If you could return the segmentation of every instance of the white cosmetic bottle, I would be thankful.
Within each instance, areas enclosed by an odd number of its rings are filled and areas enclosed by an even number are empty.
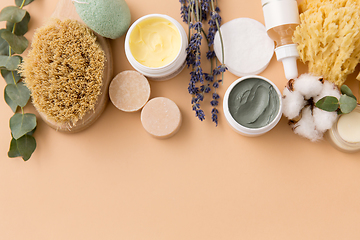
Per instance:
[[[299,56],[296,45],[292,42],[292,37],[296,27],[300,23],[298,8],[296,0],[261,0],[262,4],[266,30],[270,38],[274,40],[276,44],[275,52],[278,61],[282,61],[284,69],[286,79],[290,80],[295,78],[298,76],[298,72],[297,65],[296,61]]]

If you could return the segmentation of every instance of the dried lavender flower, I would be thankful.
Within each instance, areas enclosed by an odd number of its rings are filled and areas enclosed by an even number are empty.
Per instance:
[[[218,66],[213,48],[214,43],[215,33],[220,30],[221,18],[219,14],[220,10],[213,0],[179,0],[181,5],[180,12],[183,21],[187,23],[189,28],[189,44],[186,50],[187,54],[186,63],[188,67],[192,69],[190,73],[190,79],[188,87],[188,91],[192,97],[191,102],[193,111],[195,111],[195,116],[202,121],[205,119],[205,115],[200,103],[203,102],[205,94],[212,92],[212,99],[210,103],[213,108],[211,112],[213,122],[218,126],[218,112],[217,107],[219,103],[218,101],[220,97],[217,93],[216,90],[223,78],[224,73],[227,69],[224,64]],[[206,58],[211,62],[211,68],[209,72],[203,72],[201,64],[201,53],[200,49],[203,39],[207,41],[208,50],[206,53]],[[208,33],[206,33],[203,24],[207,21],[208,27]],[[216,64],[214,68],[214,60]],[[220,74],[222,78],[218,78]]]

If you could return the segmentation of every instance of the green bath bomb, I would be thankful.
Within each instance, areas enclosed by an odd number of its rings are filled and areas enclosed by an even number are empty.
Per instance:
[[[125,34],[130,25],[131,20],[131,16],[129,8],[125,0],[78,0],[80,1],[74,0],[73,2],[75,5],[77,13],[87,26],[95,32],[104,37],[108,38],[115,39]]]

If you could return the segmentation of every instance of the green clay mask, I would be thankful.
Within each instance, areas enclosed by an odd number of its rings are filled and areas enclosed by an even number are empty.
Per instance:
[[[239,82],[231,91],[229,97],[228,104],[230,113],[237,122],[245,127],[252,128],[260,128],[265,126],[272,122],[276,116],[279,110],[279,97],[276,91],[273,86],[269,83],[261,79],[255,78],[250,78]]]

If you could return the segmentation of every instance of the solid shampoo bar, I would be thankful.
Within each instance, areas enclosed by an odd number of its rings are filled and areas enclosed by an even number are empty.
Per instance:
[[[117,75],[115,77],[110,84],[109,89],[109,94],[111,102],[119,109],[126,112],[133,112],[137,111],[143,107],[149,99],[150,95],[150,86],[148,81],[140,72],[130,70],[121,72]]]
[[[181,117],[181,113],[177,105],[171,100],[167,98],[161,97],[156,98],[152,99],[146,104],[142,110],[141,115],[141,121],[143,126],[148,133],[155,137],[161,138],[165,138],[170,137],[176,133],[179,129],[181,124],[182,119]]]

